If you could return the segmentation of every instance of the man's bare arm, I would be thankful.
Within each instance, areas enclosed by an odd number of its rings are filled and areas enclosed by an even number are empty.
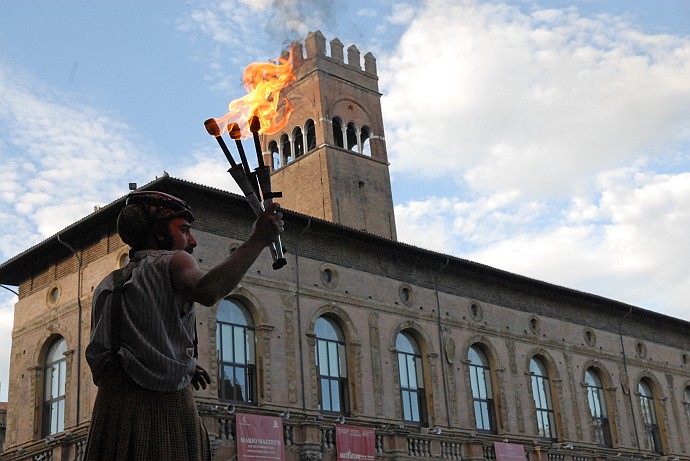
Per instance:
[[[174,288],[187,300],[197,302],[207,306],[212,305],[232,291],[265,248],[274,241],[283,229],[282,213],[278,211],[280,205],[274,204],[267,209],[258,219],[248,240],[235,250],[232,255],[206,273],[201,270],[193,256],[183,251],[178,252],[172,259],[170,269]]]

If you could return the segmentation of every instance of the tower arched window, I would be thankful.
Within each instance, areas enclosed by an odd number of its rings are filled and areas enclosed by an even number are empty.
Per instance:
[[[216,344],[218,355],[218,379],[219,399],[228,401],[256,403],[256,372],[255,349],[255,332],[253,319],[247,308],[237,300],[231,299],[225,299],[219,302],[217,316]]]
[[[295,156],[294,154],[295,159],[301,157],[304,153],[304,141],[301,127],[294,127],[292,134],[294,150]]]
[[[42,432],[44,437],[64,431],[65,405],[66,373],[66,358],[64,354],[67,350],[67,344],[64,338],[60,337],[53,342],[49,348],[46,355],[44,365],[44,391],[42,421]]]
[[[646,436],[649,449],[653,452],[659,453],[663,453],[657,416],[655,405],[655,401],[651,386],[647,379],[643,378],[638,385],[638,390]]]
[[[347,149],[356,152],[360,152],[357,133],[357,129],[356,125],[352,122],[348,123],[346,133]]]
[[[476,344],[471,346],[468,353],[470,376],[470,380],[474,404],[475,426],[479,431],[495,433],[497,426],[492,385],[490,364],[485,354],[479,346]]]
[[[532,395],[535,403],[535,407],[538,432],[540,438],[554,440],[557,438],[551,384],[546,366],[541,359],[537,357],[532,357],[530,364]]]
[[[291,150],[290,140],[287,134],[283,134],[281,137],[281,155],[282,165],[286,165],[292,161],[292,157]]]
[[[422,356],[420,347],[414,337],[408,331],[402,331],[397,335],[396,342],[400,380],[400,395],[402,406],[404,421],[422,424],[426,424],[427,420],[427,416]]]
[[[269,143],[268,148],[271,155],[272,163],[272,167],[274,171],[278,169],[282,166],[280,162],[280,155],[278,145],[275,140]]]
[[[316,336],[316,362],[319,378],[319,404],[321,411],[343,414],[349,414],[349,401],[345,338],[339,325],[331,318],[323,316],[317,319],[314,329]]]
[[[337,147],[344,148],[344,137],[342,125],[340,119],[336,117],[332,119],[334,143]]]
[[[598,373],[594,368],[589,368],[585,374],[585,380],[587,387],[588,403],[593,424],[595,440],[598,445],[608,447],[612,446],[610,429],[604,390],[604,388]]]
[[[316,148],[316,138],[315,125],[313,120],[309,119],[305,124],[306,140],[306,151],[308,152]]]
[[[361,153],[368,156],[372,156],[371,149],[370,141],[371,135],[371,131],[368,126],[364,126],[361,131],[360,137],[361,147],[362,145]]]

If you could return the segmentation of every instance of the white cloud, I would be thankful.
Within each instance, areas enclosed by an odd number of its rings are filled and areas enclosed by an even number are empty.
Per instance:
[[[231,96],[229,100],[244,95],[240,77],[246,65],[253,61],[262,61],[278,58],[281,49],[287,49],[292,41],[302,39],[311,31],[326,27],[335,19],[337,13],[332,10],[331,3],[320,0],[264,0],[258,1],[236,0],[226,0],[214,1],[199,1],[194,10],[177,21],[177,30],[186,34],[198,45],[197,59],[208,66],[207,80],[212,88]]]
[[[413,6],[406,3],[397,3],[393,5],[391,13],[387,18],[388,21],[394,24],[401,25],[405,25],[410,23],[415,16],[416,10]]]
[[[194,152],[191,156],[193,160],[189,163],[184,165],[177,171],[173,171],[173,176],[193,182],[223,190],[241,194],[241,191],[227,171],[229,166],[219,148]]]
[[[395,206],[396,224],[398,240],[418,247],[441,252],[446,252],[452,241],[453,236],[446,230],[449,226],[449,222],[452,218],[449,214],[453,207],[452,200],[432,198],[426,201],[411,201],[406,204]]]
[[[419,13],[403,37],[395,54],[378,60],[392,171],[418,171],[427,176],[454,175],[475,190],[485,192],[506,188],[537,196],[548,195],[566,197],[590,175],[605,169],[616,168],[639,159],[671,153],[690,132],[690,40],[678,37],[645,35],[615,17],[583,18],[574,8],[524,14],[516,7],[490,3],[480,4],[433,0]]]
[[[0,70],[0,129],[11,134],[1,148],[5,169],[0,181],[0,192],[5,200],[0,205],[0,223],[23,236],[22,241],[4,242],[0,244],[3,257],[8,258],[91,213],[95,205],[103,205],[126,193],[126,184],[122,183],[123,176],[136,181],[140,176],[148,180],[158,168],[152,163],[142,163],[139,159],[148,154],[132,142],[137,137],[128,126],[93,108],[73,102],[66,97],[49,90],[30,76],[8,66],[3,66]]]
[[[686,304],[690,293],[690,251],[685,234],[690,227],[690,109],[690,38],[645,34],[616,16],[583,17],[575,7],[527,12],[508,4],[431,0],[417,13],[395,52],[378,59],[388,148],[394,184],[402,188],[401,178],[455,180],[464,197],[424,197],[395,206],[399,240],[466,258],[523,275],[615,299],[690,320]]]
[[[687,300],[690,293],[690,248],[686,243],[690,220],[690,173],[666,174],[651,174],[628,168],[600,173],[596,179],[596,189],[583,196],[577,196],[554,218],[547,204],[520,201],[519,195],[508,193],[498,196],[487,196],[471,202],[457,199],[437,198],[395,206],[399,240],[476,261],[533,278],[626,302],[688,320]]]
[[[359,10],[358,9],[357,14],[358,16],[368,18],[375,18],[378,14],[377,10],[373,8],[363,8]]]

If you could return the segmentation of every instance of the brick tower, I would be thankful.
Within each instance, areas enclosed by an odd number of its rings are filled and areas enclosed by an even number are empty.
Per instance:
[[[309,33],[304,42],[306,57],[301,43],[295,43],[293,58],[296,80],[285,94],[295,109],[284,131],[268,136],[262,136],[262,148],[266,164],[271,165],[273,189],[283,192],[282,205],[289,209],[395,240],[396,232],[391,188],[375,59],[371,53],[364,55],[364,70],[360,64],[360,51],[353,45],[347,49],[347,63],[343,55],[343,44],[336,38],[330,42],[330,57],[326,53],[326,40],[320,31]]]

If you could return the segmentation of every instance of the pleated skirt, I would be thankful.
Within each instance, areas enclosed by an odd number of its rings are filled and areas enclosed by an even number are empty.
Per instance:
[[[191,386],[179,391],[169,392],[161,392],[145,389],[135,383],[120,366],[111,365],[103,372],[94,407],[83,461],[209,461],[211,457],[210,445],[207,431],[198,413]]]

